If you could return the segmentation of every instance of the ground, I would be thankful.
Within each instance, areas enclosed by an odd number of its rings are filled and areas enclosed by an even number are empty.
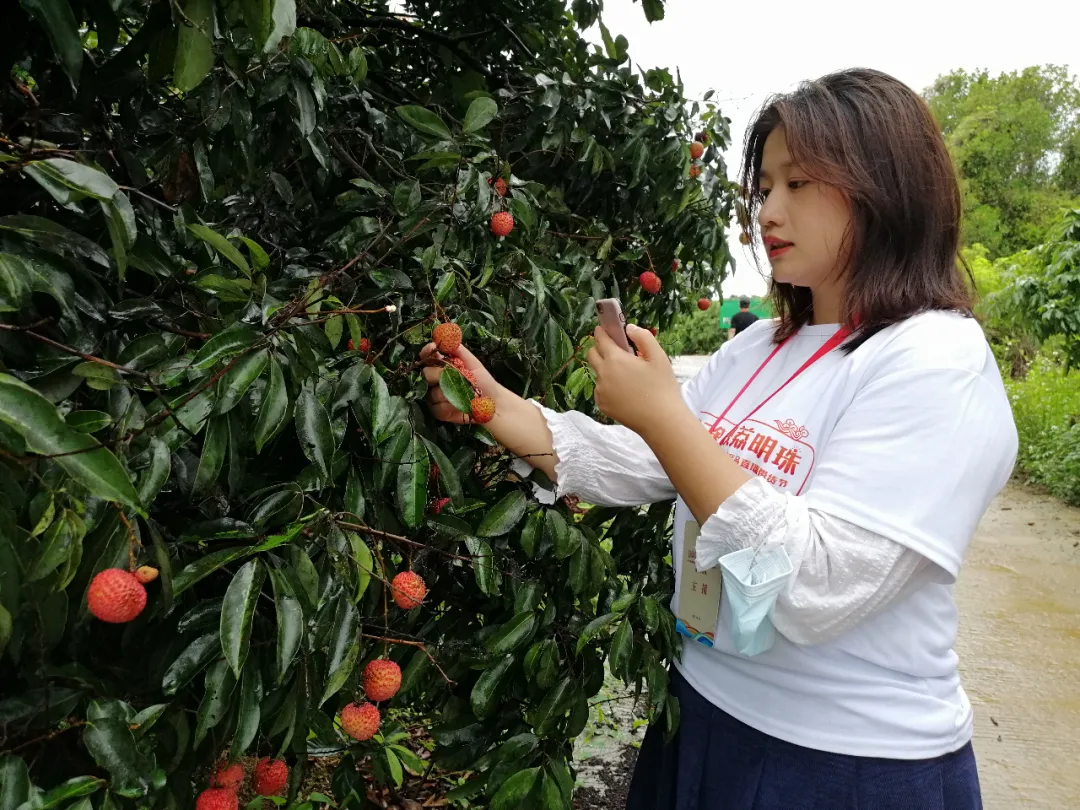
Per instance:
[[[986,810],[1057,810],[1080,807],[1080,769],[1075,766],[1080,743],[1080,510],[1014,483],[995,500],[982,521],[969,550],[955,592],[961,618],[957,648],[964,685],[975,710],[975,744]],[[604,810],[622,808],[634,757],[644,729],[635,729],[630,700],[601,704],[577,749],[584,758],[578,807]],[[707,358],[675,358],[676,374],[687,379]],[[608,722],[613,711],[616,716],[615,729]]]

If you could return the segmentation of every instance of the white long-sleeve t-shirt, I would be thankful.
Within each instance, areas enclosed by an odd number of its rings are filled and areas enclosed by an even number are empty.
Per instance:
[[[720,416],[773,349],[772,324],[763,320],[724,346],[683,390],[684,400],[727,452],[755,477],[724,502],[699,530],[696,567],[705,571],[731,550],[782,544],[794,567],[771,615],[779,634],[773,649],[751,659],[736,652],[727,635],[727,605],[722,606],[713,648],[686,641],[678,669],[699,692],[728,713],[765,733],[811,748],[857,755],[911,759],[930,758],[958,749],[971,738],[971,709],[959,681],[955,652],[956,612],[950,589],[977,521],[1011,474],[1017,443],[1015,427],[994,359],[976,321],[956,313],[930,312],[881,331],[849,355],[835,350],[807,369],[756,413],[750,413],[834,334],[836,326],[805,326],[763,369],[721,420]],[[557,491],[597,504],[636,505],[675,498],[675,576],[682,577],[683,534],[693,519],[648,445],[635,433],[619,425],[602,425],[575,411],[561,414],[542,408],[554,438]]]

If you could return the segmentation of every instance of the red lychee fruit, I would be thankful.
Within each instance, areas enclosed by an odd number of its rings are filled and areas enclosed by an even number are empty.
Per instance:
[[[498,237],[504,237],[510,234],[514,227],[514,217],[508,212],[498,212],[491,217],[490,224],[490,229],[493,234]]]
[[[366,702],[362,704],[350,703],[343,708],[341,714],[341,725],[346,734],[359,741],[365,741],[371,739],[378,730],[381,720],[380,714],[377,707],[370,703]]]
[[[109,623],[126,623],[136,618],[146,606],[147,594],[143,585],[133,573],[117,568],[103,570],[94,577],[88,589],[87,598],[88,609],[96,618]]]
[[[364,669],[362,678],[365,694],[370,701],[379,702],[389,700],[397,693],[401,686],[402,674],[400,668],[395,662],[384,659],[377,659],[370,662]]]
[[[411,610],[420,605],[427,593],[426,585],[423,579],[413,571],[404,571],[397,574],[391,582],[392,597],[397,605],[404,610]],[[440,512],[445,504],[445,500],[439,508]]]
[[[437,348],[441,353],[450,355],[454,353],[462,343],[462,330],[457,324],[451,323],[441,323],[435,326],[432,334],[432,338]]]
[[[256,793],[263,796],[270,796],[279,795],[288,783],[289,773],[288,765],[281,759],[271,760],[267,757],[260,759],[256,765],[253,778],[253,785]]]
[[[657,294],[661,289],[661,281],[657,274],[651,271],[645,271],[639,275],[639,281],[643,289],[650,294]]]

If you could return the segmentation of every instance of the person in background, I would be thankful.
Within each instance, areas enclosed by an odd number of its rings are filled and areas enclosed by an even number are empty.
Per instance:
[[[739,303],[740,311],[731,317],[728,339],[733,338],[759,320],[758,316],[750,311],[751,302],[747,297],[741,297]]]
[[[587,358],[596,375],[594,397],[598,409],[617,424],[603,424],[576,410],[558,413],[501,386],[463,344],[456,352],[498,408],[487,428],[502,446],[555,481],[557,498],[571,493],[595,505],[634,506],[675,499],[673,534],[674,595],[671,604],[684,644],[672,667],[669,692],[679,700],[681,724],[669,743],[660,724],[650,727],[639,752],[627,810],[982,810],[972,738],[974,711],[961,683],[956,647],[958,613],[952,590],[979,519],[1010,477],[1018,446],[1017,430],[994,355],[972,311],[972,294],[958,262],[962,197],[949,151],[927,105],[911,88],[880,72],[858,69],[831,74],[771,100],[750,127],[744,151],[743,199],[772,269],[771,302],[777,318],[755,322],[735,341],[726,341],[695,378],[680,387],[667,357],[650,331],[630,324],[626,332],[640,354],[628,354],[601,328]],[[441,393],[438,367],[428,367],[429,401],[436,419],[467,424]],[[776,564],[755,581],[744,572],[760,558]],[[431,343],[420,356],[440,362]],[[758,596],[774,586],[769,603]]]

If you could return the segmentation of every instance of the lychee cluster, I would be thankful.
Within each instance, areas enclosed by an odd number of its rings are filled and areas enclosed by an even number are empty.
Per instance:
[[[402,673],[400,667],[395,662],[385,659],[377,659],[368,663],[362,674],[362,683],[367,701],[361,703],[351,702],[341,710],[340,719],[341,728],[348,735],[358,741],[369,741],[378,731],[381,721],[381,715],[375,703],[390,700],[400,689],[402,681]],[[405,574],[410,574],[418,580],[422,588],[424,584],[420,578],[411,572],[404,572],[395,577],[394,584]]]
[[[238,810],[238,794],[245,777],[244,770],[241,764],[222,762],[217,766],[210,779],[210,787],[199,794],[196,800],[196,810]],[[289,768],[283,760],[264,757],[257,762],[252,775],[252,786],[254,791],[261,796],[279,796],[286,789],[289,779]]]

